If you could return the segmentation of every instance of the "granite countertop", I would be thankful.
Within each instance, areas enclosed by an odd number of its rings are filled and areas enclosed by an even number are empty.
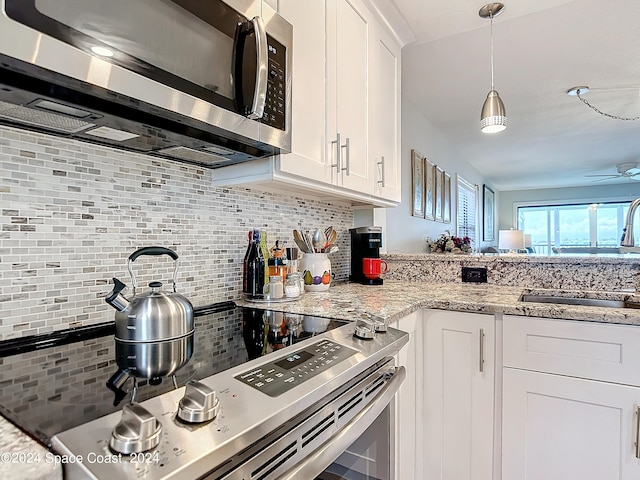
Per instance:
[[[4,418],[0,416],[0,477],[15,480],[62,480],[62,469],[60,464],[56,465],[51,454],[47,449],[25,434]]]
[[[633,292],[614,292],[529,289],[521,287],[510,287],[487,284],[453,283],[431,283],[392,281],[385,280],[382,286],[367,286],[350,283],[333,284],[328,292],[306,292],[301,299],[291,302],[266,304],[269,309],[294,313],[308,314],[352,320],[372,314],[376,314],[393,321],[423,308],[541,317],[633,325],[640,325],[640,309],[628,308],[595,307],[524,302],[518,300],[523,293],[543,293],[552,292],[557,296],[574,296],[615,300],[622,300]],[[238,300],[239,305],[264,306],[263,304]]]
[[[419,253],[387,253],[382,255],[384,259],[392,261],[396,260],[409,261],[435,261],[444,262],[453,261],[483,263],[493,263],[558,264],[621,265],[636,265],[640,263],[640,255],[636,254],[561,254],[555,255],[533,254],[465,254]]]

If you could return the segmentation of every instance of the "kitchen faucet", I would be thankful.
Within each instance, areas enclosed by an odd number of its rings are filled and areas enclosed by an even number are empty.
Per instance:
[[[640,246],[635,246],[633,227],[634,215],[637,209],[640,205],[640,198],[637,198],[631,202],[627,215],[626,221],[620,244],[620,253],[632,253],[630,252],[640,253]]]

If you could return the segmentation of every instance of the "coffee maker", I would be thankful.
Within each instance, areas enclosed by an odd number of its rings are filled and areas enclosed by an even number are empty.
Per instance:
[[[350,229],[351,241],[351,266],[349,280],[355,283],[360,283],[366,285],[383,285],[383,279],[379,277],[372,279],[366,278],[363,272],[363,258],[380,258],[380,249],[382,246],[382,227],[374,226],[367,226],[365,227],[359,227]]]

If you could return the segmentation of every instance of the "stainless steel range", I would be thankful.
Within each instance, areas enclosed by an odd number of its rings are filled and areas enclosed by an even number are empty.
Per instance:
[[[193,356],[187,364],[175,373],[175,380],[153,385],[144,381],[138,383],[136,401],[130,404],[130,396],[114,407],[113,394],[105,385],[116,367],[113,323],[54,336],[34,345],[15,340],[0,344],[2,359],[0,404],[3,415],[52,450],[63,464],[65,478],[226,479],[280,479],[347,478],[330,472],[332,463],[369,429],[379,422],[404,378],[404,368],[395,366],[392,356],[409,340],[407,334],[366,318],[350,322],[243,307],[228,303],[196,312]],[[387,437],[383,455],[386,472],[358,478],[391,478],[392,449]],[[383,422],[383,432],[389,433],[388,418]]]

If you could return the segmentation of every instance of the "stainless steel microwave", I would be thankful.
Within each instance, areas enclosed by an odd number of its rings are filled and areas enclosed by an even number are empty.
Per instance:
[[[134,151],[216,167],[290,151],[291,129],[292,26],[261,0],[0,0],[0,123],[22,127]]]

